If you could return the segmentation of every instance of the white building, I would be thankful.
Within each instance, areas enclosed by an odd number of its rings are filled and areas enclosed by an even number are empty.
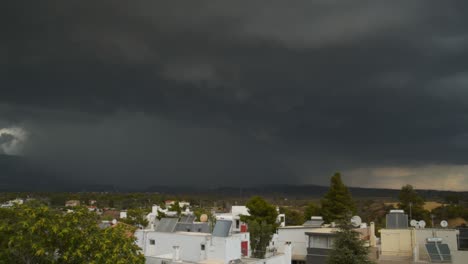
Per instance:
[[[408,227],[408,217],[402,210],[392,210],[387,216],[387,227],[378,231],[381,233],[379,254],[380,252],[379,260],[386,261],[394,261],[407,262],[412,261],[420,263],[425,263],[438,262],[460,264],[468,262],[468,251],[459,250],[458,240],[459,230],[447,228],[425,228],[425,223],[413,221],[414,227]]]
[[[154,230],[139,230],[134,234],[137,238],[137,244],[142,250],[146,258],[148,263],[162,264],[175,262],[206,263],[215,263],[226,264],[236,262],[241,262],[256,263],[260,260],[250,258],[250,234],[247,232],[239,232],[235,230],[232,220],[218,220],[212,233],[206,232],[191,232],[177,231],[177,226],[184,223],[178,223],[178,219],[172,218],[164,218],[159,222]],[[291,260],[291,253],[287,249],[285,254],[275,254],[262,261],[262,264],[266,263],[271,264],[290,264]]]
[[[292,247],[291,258],[293,264],[302,264],[325,263],[328,255],[332,248],[335,235],[335,232],[340,229],[327,225],[323,225],[324,221],[321,217],[314,216],[302,225],[298,226],[289,226],[279,227],[273,242],[277,246],[278,252],[282,253],[289,249],[283,247],[289,241]],[[354,230],[360,233],[360,238],[366,241],[368,241],[367,246],[375,246],[374,224],[372,222],[369,227],[364,224]]]
[[[249,216],[248,208],[245,206],[232,206],[231,208],[231,212],[229,213],[217,213],[215,216],[217,220],[227,220],[232,221],[232,231],[235,232],[246,232],[247,230],[247,225],[240,220],[242,214],[243,215]]]
[[[190,203],[185,201],[179,201],[178,203],[180,208],[182,208],[186,207],[186,208],[190,207]],[[167,207],[171,207],[170,206],[175,204],[176,202],[177,201],[170,200],[166,200],[165,202],[165,206]]]
[[[249,233],[236,233],[223,237],[214,235],[207,233],[185,232],[163,233],[165,232],[151,232],[137,231],[136,234],[140,248],[142,246],[146,259],[146,263],[151,264],[188,263],[217,263],[221,264],[240,263],[283,264],[291,264],[290,254],[279,254],[262,260],[250,258],[243,255],[242,248],[243,243],[249,242]],[[146,239],[147,243],[140,243]]]
[[[21,205],[25,202],[24,201],[23,199],[16,198],[18,199],[11,200],[4,203],[0,205],[0,208],[8,208],[12,207],[16,205]]]
[[[413,228],[397,229],[383,229],[379,230],[381,235],[380,256],[380,260],[399,260],[403,261],[410,260],[430,263],[431,259],[438,258],[442,258],[447,261],[448,260],[455,264],[462,264],[467,263],[468,255],[468,251],[462,251],[458,250],[458,245],[457,236],[459,235],[459,231],[455,229],[429,228]],[[437,249],[441,245],[445,245],[449,252],[446,252],[436,249],[437,253],[442,257],[434,256],[428,244],[433,244],[437,243]]]
[[[229,220],[233,222],[233,231],[236,232],[245,232],[247,231],[247,227],[246,223],[242,222],[240,219],[242,215],[249,216],[250,216],[248,208],[245,206],[232,206],[231,208],[231,212],[227,213],[219,213],[215,214],[216,219],[219,220]],[[278,213],[277,220],[277,222],[281,228],[285,226],[285,214],[279,214],[279,208],[277,207],[276,209]]]
[[[158,222],[158,216],[171,217],[178,217],[178,212],[172,211],[171,212],[168,208],[164,208],[164,209],[157,205],[152,205],[152,210],[146,217],[148,221],[148,228],[150,229],[154,229]],[[193,216],[194,212],[189,209],[191,208],[187,207],[186,207],[185,211],[181,211],[181,215],[188,216]],[[179,204],[184,203],[186,202],[179,202]],[[169,201],[173,203],[175,202],[173,201]]]

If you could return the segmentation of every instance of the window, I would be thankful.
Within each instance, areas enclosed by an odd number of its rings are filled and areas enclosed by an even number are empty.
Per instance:
[[[204,251],[205,249],[205,244],[201,244],[201,250]]]
[[[203,230],[200,228],[198,228],[198,232],[201,232]]]
[[[155,245],[155,240],[154,239],[150,239],[149,242],[150,245]]]
[[[236,220],[236,229],[238,229],[240,225],[240,221],[238,220]]]
[[[333,245],[333,238],[328,236],[312,235],[314,236],[310,236],[309,241],[309,247],[312,248],[320,248],[327,249],[332,247]]]

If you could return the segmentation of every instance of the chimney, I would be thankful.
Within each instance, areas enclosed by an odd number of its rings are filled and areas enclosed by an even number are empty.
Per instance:
[[[370,240],[370,246],[372,247],[376,247],[376,243],[375,228],[375,224],[374,222],[370,222],[370,232],[369,236]]]
[[[180,261],[180,247],[178,246],[173,246],[174,252],[173,257],[173,261]]]

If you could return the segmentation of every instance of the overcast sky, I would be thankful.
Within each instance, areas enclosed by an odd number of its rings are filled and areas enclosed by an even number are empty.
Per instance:
[[[102,0],[94,1],[18,1],[3,2],[0,12],[0,153],[22,156],[42,162],[65,177],[82,179],[94,183],[106,183],[136,186],[173,184],[246,185],[268,183],[309,184],[327,185],[333,172],[341,171],[347,185],[398,188],[407,183],[419,188],[468,190],[468,4],[464,1],[347,1],[329,0],[307,1],[153,1]]]

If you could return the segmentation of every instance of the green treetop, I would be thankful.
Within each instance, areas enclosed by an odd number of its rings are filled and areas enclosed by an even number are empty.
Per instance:
[[[305,221],[310,220],[312,216],[320,216],[322,215],[320,207],[314,203],[310,202],[306,207],[304,211],[304,219]]]
[[[87,208],[75,208],[73,213],[66,213],[51,210],[46,206],[34,207],[25,205],[10,209],[3,209],[0,213],[0,263],[100,263],[144,263],[144,258],[135,242],[133,231],[125,225],[104,229],[100,229],[97,224],[97,217],[95,213],[89,212]]]
[[[149,212],[147,210],[140,208],[134,208],[136,209],[131,209],[127,210],[127,218],[121,219],[122,222],[141,228],[145,228],[148,224],[148,219],[147,221],[146,216]]]
[[[342,181],[340,173],[335,173],[331,180],[331,184],[328,192],[321,201],[321,212],[323,217],[326,222],[330,222],[335,221],[344,220],[346,216],[350,214],[355,214],[356,210],[355,204],[349,191]]]
[[[424,208],[425,201],[414,189],[412,185],[404,185],[401,190],[398,197],[399,201],[398,207],[403,210],[408,214],[412,213],[411,214],[412,219],[422,220],[429,221],[430,217],[429,216],[429,212],[426,210]],[[410,209],[411,206],[411,211]]]
[[[263,258],[265,255],[267,247],[272,237],[276,230],[277,226],[276,220],[278,214],[275,207],[267,202],[260,197],[256,196],[250,199],[246,204],[250,215],[248,216],[241,216],[241,221],[246,222],[248,226],[250,234],[250,244],[252,251],[253,256],[259,258]]]

